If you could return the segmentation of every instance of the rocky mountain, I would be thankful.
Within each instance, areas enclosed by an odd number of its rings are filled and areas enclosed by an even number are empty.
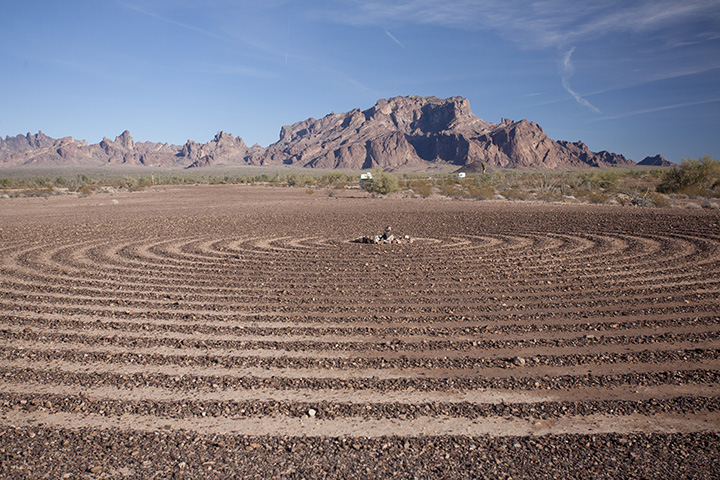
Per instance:
[[[0,166],[101,165],[125,165],[163,167],[192,167],[237,164],[246,164],[246,157],[262,149],[259,145],[248,148],[241,138],[235,138],[231,134],[220,132],[210,142],[202,144],[189,140],[182,146],[151,142],[136,142],[127,130],[113,140],[106,137],[99,143],[89,145],[85,140],[77,140],[72,137],[53,139],[42,134],[12,137],[5,140],[0,139]]]
[[[213,140],[205,144],[199,144],[189,140],[182,148],[177,157],[185,159],[190,162],[188,167],[202,167],[222,165],[244,164],[247,163],[247,158],[254,153],[264,149],[256,145],[252,147],[248,148],[240,137],[235,138],[230,134],[221,131],[217,133]]]
[[[26,148],[9,155],[0,157],[0,165],[7,166],[43,166],[66,165],[84,165],[102,163],[102,152],[95,145],[91,146],[85,140],[77,140],[72,137],[65,137],[58,139],[53,139],[49,137],[45,137],[41,146]]]
[[[29,150],[51,146],[54,143],[55,139],[47,136],[41,130],[36,134],[32,136],[29,132],[25,135],[18,135],[15,137],[6,136],[4,140],[0,137],[0,159],[6,158],[13,154]]]
[[[592,166],[630,165],[635,163],[622,156],[607,152],[593,153],[581,142],[574,143],[551,140],[537,124],[524,120],[517,122],[505,119],[499,124],[484,121],[473,114],[467,99],[461,97],[445,98],[408,96],[381,100],[373,107],[364,111],[357,109],[346,113],[332,114],[318,120],[310,119],[282,128],[279,141],[248,159],[249,163],[258,165],[282,163],[306,167],[364,169],[375,167],[394,169],[405,167],[425,167],[440,164],[451,164],[473,171],[473,164],[501,167],[550,168]]]
[[[46,141],[40,146],[25,149],[6,156],[0,156],[0,163],[9,166],[42,166],[65,165],[94,165],[113,164],[159,166],[170,166],[176,164],[175,159],[178,147],[148,142],[135,143],[129,133],[125,131],[113,141],[105,138],[98,144],[89,145],[86,141],[67,137],[56,139],[45,137]]]
[[[105,137],[98,145],[107,158],[105,162],[111,164],[139,165],[160,167],[175,166],[183,166],[182,160],[178,158],[178,153],[179,147],[165,143],[143,142],[135,143],[129,131],[125,130],[121,135],[116,137],[114,142]]]
[[[666,167],[673,166],[674,164],[665,159],[662,155],[658,154],[659,155],[645,157],[642,161],[637,164],[643,166],[659,166]]]
[[[468,100],[461,97],[443,98],[408,96],[380,100],[368,110],[357,109],[339,114],[332,113],[320,119],[311,118],[282,128],[279,140],[266,148],[257,146],[247,147],[241,138],[220,131],[209,143],[201,144],[190,140],[181,147],[164,143],[134,142],[127,130],[113,140],[105,138],[98,144],[88,145],[71,137],[55,140],[42,134],[0,139],[0,165],[117,164],[128,165],[196,167],[222,165],[292,165],[310,168],[366,169],[376,167],[391,170],[407,168],[422,169],[437,166],[454,166],[463,171],[479,171],[482,165],[511,168],[560,168],[635,164],[623,156],[605,151],[593,153],[581,142],[554,141],[547,136],[540,126],[527,120],[515,121],[504,119],[498,124],[484,121],[472,113]]]

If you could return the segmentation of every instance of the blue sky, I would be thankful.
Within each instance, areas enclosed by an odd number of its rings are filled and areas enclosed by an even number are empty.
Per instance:
[[[708,154],[720,159],[720,0],[584,0],[486,0],[339,0],[327,1],[135,0],[43,1],[4,2],[0,22],[0,136],[41,131],[53,137],[72,136],[94,143],[129,129],[136,141],[208,142],[220,129],[264,146],[277,140],[281,126],[328,113],[371,107],[378,99],[407,94],[467,97],[475,114],[487,121],[526,118],[541,125],[551,138],[585,142],[593,151],[610,150],[636,160],[660,153],[672,161]]]

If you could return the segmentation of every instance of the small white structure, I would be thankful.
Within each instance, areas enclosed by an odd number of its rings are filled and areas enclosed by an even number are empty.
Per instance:
[[[363,187],[367,184],[371,184],[372,182],[373,177],[371,172],[367,172],[360,175],[360,186]]]
[[[457,178],[462,179],[466,178],[466,173],[464,172],[460,172],[456,174]]]

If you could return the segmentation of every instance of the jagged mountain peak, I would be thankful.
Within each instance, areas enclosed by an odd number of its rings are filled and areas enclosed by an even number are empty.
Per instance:
[[[592,153],[583,142],[555,141],[549,138],[538,124],[525,119],[515,121],[503,118],[500,123],[487,122],[473,114],[468,99],[458,96],[444,98],[410,95],[379,99],[373,106],[364,110],[358,108],[342,113],[331,113],[320,119],[309,118],[281,128],[279,140],[266,148],[255,145],[249,149],[241,138],[219,130],[212,140],[203,144],[189,140],[182,146],[145,142],[136,143],[127,129],[113,140],[105,138],[98,144],[91,145],[72,140],[53,147],[54,139],[41,134],[0,138],[0,158],[4,165],[80,163],[109,163],[163,166],[208,166],[228,164],[268,165],[289,164],[306,167],[357,169],[379,166],[386,169],[410,167],[420,169],[443,165],[451,165],[472,170],[469,166],[475,163],[498,167],[551,168],[634,164],[620,155],[607,152]]]
[[[586,165],[620,164],[633,163],[621,156],[612,154],[599,156],[590,152],[584,144],[563,143],[551,141],[539,125],[525,119],[518,121],[505,119],[499,124],[484,121],[472,113],[468,99],[461,97],[442,98],[410,96],[379,99],[374,106],[363,111],[356,109],[340,114],[333,113],[318,120],[311,118],[282,128],[280,140],[261,153],[251,156],[250,163],[261,165],[280,162],[309,167],[358,169],[379,166],[390,169],[394,168],[431,166],[440,163],[462,166],[475,162],[480,162],[499,167],[554,168]]]

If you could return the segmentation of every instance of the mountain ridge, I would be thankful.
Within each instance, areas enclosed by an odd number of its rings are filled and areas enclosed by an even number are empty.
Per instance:
[[[445,166],[464,171],[479,171],[481,167],[549,169],[622,165],[636,165],[632,160],[608,151],[592,152],[584,143],[550,139],[539,125],[525,119],[518,121],[503,119],[497,124],[483,120],[472,113],[468,99],[461,97],[440,98],[409,95],[380,100],[366,111],[358,108],[342,113],[331,113],[320,119],[309,118],[281,128],[278,141],[265,148],[255,145],[249,148],[240,137],[221,131],[210,141],[203,144],[190,140],[181,146],[155,142],[135,142],[127,129],[112,141],[106,137],[96,145],[69,137],[54,139],[42,133],[0,138],[0,166],[51,165],[126,165],[191,168],[224,165],[291,165],[308,168],[337,168],[358,170],[378,167],[386,170],[419,169]]]

